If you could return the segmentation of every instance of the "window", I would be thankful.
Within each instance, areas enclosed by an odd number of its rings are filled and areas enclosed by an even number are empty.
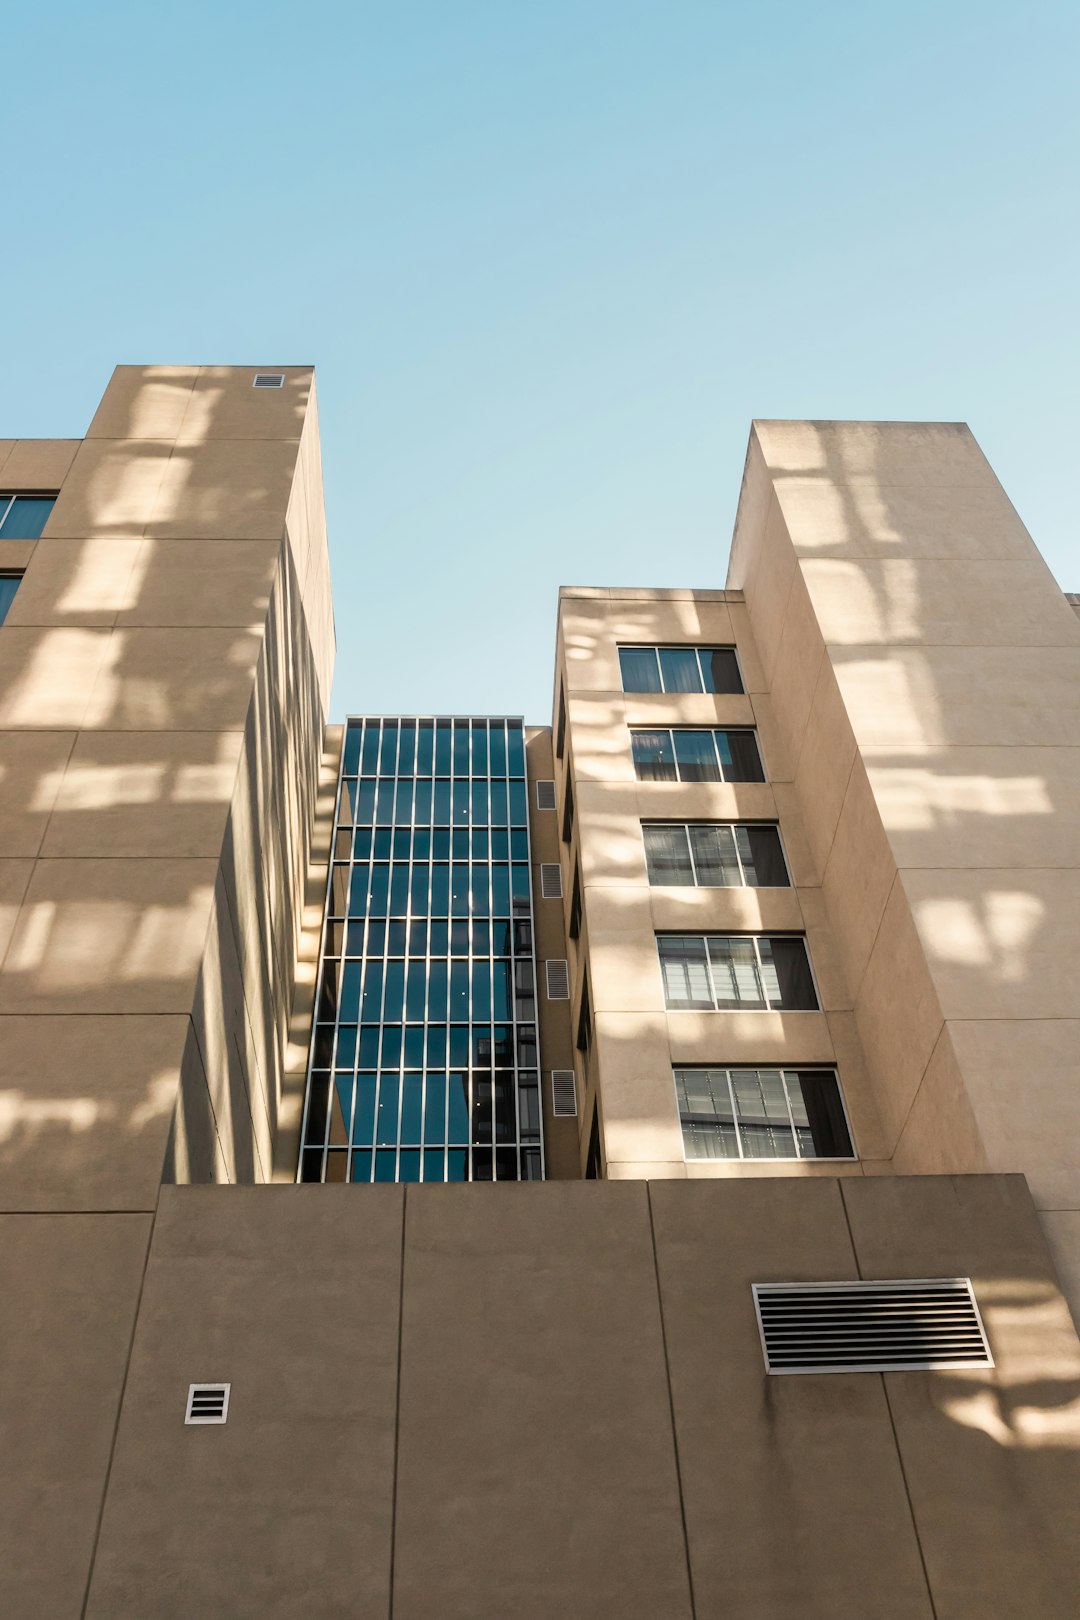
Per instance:
[[[564,752],[566,724],[566,712],[565,689],[560,687],[555,745],[556,758],[562,759]]]
[[[803,937],[798,935],[662,935],[657,938],[666,1005],[669,1009],[730,1010],[817,1010],[818,1004]]]
[[[259,388],[282,388],[284,383],[284,374],[274,373],[255,373],[252,387]]]
[[[581,930],[582,908],[580,867],[575,866],[569,922],[569,937],[573,940],[578,940]]]
[[[565,797],[561,833],[562,841],[568,844],[572,841],[574,818],[574,800],[571,771],[568,767],[565,782]]]
[[[635,771],[639,780],[652,781],[674,780],[691,781],[763,782],[765,778],[755,733],[751,730],[702,730],[686,728],[632,731],[631,740]]]
[[[643,824],[642,828],[650,886],[748,887],[786,887],[791,886],[776,825],[768,824]]]
[[[591,1050],[592,1040],[592,1026],[591,1005],[588,981],[587,976],[583,982],[576,1041],[577,1049],[583,1052],[587,1059]]]
[[[627,693],[645,692],[742,694],[744,690],[734,647],[653,646],[627,647],[619,647],[623,689]]]
[[[40,536],[56,502],[56,495],[28,495],[0,494],[0,538],[8,540],[36,539]]]
[[[0,577],[0,625],[5,619],[23,575],[14,573],[2,573]]]
[[[760,1068],[686,1068],[673,1071],[687,1160],[855,1158],[837,1077],[833,1070]]]

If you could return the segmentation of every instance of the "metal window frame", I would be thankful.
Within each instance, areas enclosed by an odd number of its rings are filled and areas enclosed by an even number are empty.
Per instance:
[[[54,490],[15,490],[0,493],[0,540],[6,539],[3,532],[5,523],[15,503],[19,500],[50,500],[55,504],[60,492]],[[21,540],[17,539],[12,543],[35,543],[40,536],[28,537]],[[50,513],[45,522],[49,521]]]
[[[657,672],[660,683],[658,690],[663,695],[746,696],[748,693],[737,646],[733,643],[709,643],[705,644],[669,642],[659,643],[632,643],[616,642],[617,657],[622,650],[639,651],[651,651],[655,655]],[[659,654],[663,651],[694,651],[701,684],[695,693],[669,693],[664,683],[663,668]],[[705,684],[701,655],[717,651],[730,652],[734,655],[741,688],[739,693],[712,693]],[[620,679],[622,674],[620,659]]]
[[[636,734],[665,732],[668,736],[676,774],[674,778],[663,779],[677,781],[681,784],[700,785],[682,777],[674,743],[674,733],[693,732],[708,732],[712,738],[719,775],[716,780],[723,783],[730,783],[724,772],[724,765],[716,739],[717,733],[746,732],[753,736],[764,779],[764,783],[747,783],[735,782],[728,785],[763,785],[770,782],[757,724],[651,726],[635,723],[627,726],[631,742],[631,759],[635,766],[635,780],[649,782],[638,774],[633,757],[633,739]]]
[[[201,1381],[189,1385],[184,1422],[185,1426],[221,1426],[227,1422],[231,1392],[231,1383],[223,1381]],[[198,1393],[223,1391],[223,1403],[220,1415],[203,1416],[192,1414],[193,1402]]]
[[[257,372],[253,374],[252,388],[277,389],[283,388],[285,379],[285,373],[269,372]]]
[[[981,1312],[970,1277],[916,1278],[865,1281],[854,1279],[810,1282],[775,1282],[751,1284],[755,1315],[765,1368],[769,1376],[792,1376],[921,1371],[964,1371],[992,1369],[995,1364]],[[759,1295],[796,1289],[808,1293],[824,1291],[849,1290],[863,1292],[882,1292],[909,1289],[914,1291],[943,1285],[957,1286],[966,1289],[982,1342],[985,1360],[901,1362],[878,1361],[843,1367],[818,1365],[778,1368],[771,1366],[759,1302]]]
[[[790,889],[794,887],[791,881],[791,867],[779,822],[760,819],[745,821],[732,821],[651,819],[647,818],[640,821],[646,858],[646,867],[650,887],[669,888],[682,887],[686,885],[654,884],[649,873],[648,852],[645,842],[645,829],[650,828],[663,829],[680,828],[686,832],[689,858],[694,880],[693,887],[714,890],[726,888],[774,888],[778,886],[749,885],[746,881],[745,867],[734,833],[737,828],[756,828],[767,827],[775,831],[777,835],[788,883],[780,887]],[[709,829],[727,829],[732,831],[737,864],[742,882],[736,885],[705,885],[700,882],[693,846],[689,833],[692,828]]]
[[[682,1071],[692,1070],[724,1073],[727,1083],[737,1146],[739,1150],[738,1159],[692,1159],[686,1152],[685,1137],[683,1143],[683,1157],[686,1164],[719,1163],[729,1164],[744,1163],[788,1164],[801,1162],[851,1164],[859,1161],[860,1156],[837,1066],[825,1064],[738,1064],[681,1063],[672,1065],[672,1077],[681,1128],[683,1119],[678,1096],[678,1076]],[[796,1153],[792,1156],[749,1156],[744,1153],[738,1114],[731,1077],[734,1070],[757,1070],[775,1068],[781,1075]],[[799,1150],[798,1129],[795,1125],[791,1105],[788,1074],[797,1076],[801,1072],[829,1074],[834,1078],[852,1151],[850,1155],[805,1155]]]
[[[802,1012],[822,1012],[822,999],[805,931],[789,930],[760,931],[714,930],[700,932],[667,929],[656,932],[658,958],[661,962],[659,943],[663,938],[700,939],[705,943],[705,960],[710,990],[713,1000],[713,1011],[723,1013]],[[802,941],[817,1004],[815,1008],[794,1009],[772,1004],[765,995],[765,1006],[718,1006],[711,959],[706,942],[710,939],[744,939],[753,941],[756,967],[764,996],[764,983],[761,977],[762,961],[759,941],[766,938],[798,939]],[[672,1007],[665,1003],[665,1011],[672,1014],[686,1011],[701,1012],[709,1009]]]
[[[344,879],[346,902],[353,875],[358,867],[372,868],[376,864],[373,850],[364,860],[356,860],[355,838],[351,839],[348,862],[335,862],[333,852],[338,831],[342,829],[340,820],[343,789],[346,779],[358,782],[362,779],[359,760],[356,775],[345,776],[345,751],[350,726],[359,726],[362,748],[367,726],[378,727],[380,754],[383,724],[390,723],[398,728],[398,743],[395,747],[392,773],[375,769],[376,780],[390,783],[391,802],[396,816],[398,784],[402,779],[416,781],[415,772],[403,779],[400,774],[400,728],[402,724],[411,724],[418,728],[421,722],[431,722],[436,735],[439,721],[449,722],[451,727],[451,748],[455,724],[465,725],[472,734],[473,722],[480,721],[486,725],[489,740],[491,723],[502,724],[508,740],[510,727],[520,728],[524,747],[525,722],[521,715],[489,714],[376,714],[348,715],[345,723],[341,753],[338,763],[334,818],[326,886],[323,898],[323,909],[316,983],[316,1005],[312,1018],[305,1075],[305,1088],[295,1180],[298,1184],[302,1180],[305,1152],[318,1149],[318,1144],[307,1142],[307,1128],[312,1094],[311,1079],[315,1071],[314,1058],[317,1018],[318,996],[325,964],[329,961],[336,962],[339,983],[346,959],[363,962],[360,1009],[363,1005],[363,994],[367,987],[368,958],[366,950],[360,957],[348,958],[346,953],[347,937],[343,939],[341,956],[330,956],[326,948],[331,915],[331,902],[335,865],[341,865],[347,868]],[[528,912],[515,913],[511,894],[510,926],[512,931],[510,960],[513,968],[519,962],[529,962],[535,987],[537,982],[536,955],[535,900],[532,879],[532,858],[533,838],[531,816],[531,796],[528,792],[527,758],[524,775],[517,777],[507,772],[508,796],[508,818],[506,828],[508,843],[508,867],[518,864],[525,866],[528,889]],[[520,1102],[520,1075],[535,1073],[538,1094],[542,1089],[542,1070],[538,1009],[534,1006],[534,1017],[518,1018],[516,996],[510,1019],[506,1020],[513,1031],[513,1058],[508,1067],[513,1071],[515,1088],[515,1135],[512,1143],[496,1143],[492,1118],[492,1141],[488,1144],[476,1144],[471,1140],[472,1094],[470,1086],[469,1101],[470,1128],[469,1140],[464,1148],[467,1158],[467,1181],[473,1181],[474,1153],[478,1146],[494,1154],[499,1147],[512,1148],[517,1156],[519,1180],[524,1163],[524,1153],[537,1152],[539,1157],[539,1179],[546,1179],[546,1153],[543,1135],[543,1111],[540,1107],[540,1135],[538,1141],[523,1141]],[[353,1146],[351,1135],[356,1104],[358,1075],[369,1071],[360,1067],[358,1050],[351,1068],[353,1082],[348,1131],[349,1140],[345,1150],[334,1149],[347,1157],[347,1180],[350,1185],[353,1152],[371,1152],[371,1162],[368,1185],[375,1181],[375,1154],[380,1151],[395,1153],[395,1182],[400,1178],[402,1152],[415,1151],[414,1144],[402,1144],[400,1132],[404,1076],[415,1071],[405,1069],[403,1050],[396,1071],[386,1070],[386,1079],[395,1074],[398,1090],[395,1140],[393,1144],[378,1144],[378,1112],[382,1097],[383,1066],[377,1061],[374,1068],[378,1078],[375,1101],[375,1140],[369,1148]],[[433,960],[444,960],[431,954],[430,928],[424,957],[410,957],[407,952],[403,958],[391,957],[386,950],[377,960],[384,966],[391,961],[402,960],[404,964],[405,985],[407,990],[407,968],[410,961],[424,961],[425,1013],[422,1021],[425,1035],[429,1026],[431,965]],[[515,829],[511,824],[509,813],[509,783],[521,780],[525,785],[525,824]],[[518,1029],[526,1025],[533,1029],[535,1044],[535,1065],[527,1067],[518,1061]],[[407,825],[393,820],[381,823],[371,822],[372,834],[377,830],[408,831],[410,839],[410,849],[407,863],[411,871],[413,866],[412,839],[417,828],[414,799],[411,817]],[[525,832],[529,858],[516,863],[509,847],[511,837],[514,830]],[[325,1184],[331,1150],[329,1137],[332,1112],[332,1105],[328,1108],[326,1129],[323,1139],[320,1184]],[[382,985],[380,989],[378,1017],[366,1021],[378,1024],[381,1056],[381,1033],[386,1024],[386,996],[388,975],[384,972]],[[514,924],[528,921],[531,943],[529,953],[519,952],[515,947]],[[341,1025],[339,1019],[334,1018],[334,1041],[329,1071],[331,1088],[335,1086],[336,1064]],[[471,756],[468,778],[454,775],[452,755],[449,780],[464,780],[470,783],[493,780],[489,771],[483,775],[473,773]],[[432,921],[430,915],[422,919],[413,919],[411,911],[411,876],[406,917],[378,919],[388,924],[391,920],[403,922],[406,933],[412,920]],[[429,1068],[424,1063],[421,1096],[421,1122],[426,1106]],[[460,1144],[452,1144],[445,1133],[442,1145],[444,1173],[446,1168],[446,1154],[451,1151],[462,1151]],[[455,958],[447,953],[448,980],[450,963],[454,960],[473,962],[485,959],[470,950],[466,956]],[[467,1018],[451,1020],[448,1007],[446,1019],[433,1020],[449,1027],[451,1022],[466,1022],[473,1028],[471,1004]],[[449,832],[459,831],[472,832],[470,799],[470,819],[462,825],[450,820]],[[423,1155],[428,1146],[421,1141],[418,1148],[421,1154],[421,1180],[424,1172]],[[494,962],[493,944],[489,938],[488,963]],[[446,921],[471,921],[471,918],[454,919],[451,915]],[[357,825],[353,820],[348,830],[354,834]],[[346,909],[343,921],[347,925],[350,919]],[[439,1152],[439,1145],[431,1144],[431,1151]],[[454,860],[452,848],[448,859],[451,865]],[[429,826],[435,831],[434,821],[421,825]],[[487,867],[490,872],[492,861],[489,854]],[[471,852],[466,864],[473,866]],[[432,780],[435,780],[433,751]],[[402,1028],[409,1021],[401,1017]],[[392,848],[389,863],[395,860]],[[364,1020],[358,1018],[357,1030]],[[452,1072],[447,1061],[446,1072]],[[490,1071],[494,1076],[494,1064]]]

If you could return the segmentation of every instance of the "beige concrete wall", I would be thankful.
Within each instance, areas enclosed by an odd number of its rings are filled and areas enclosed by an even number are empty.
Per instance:
[[[560,823],[557,811],[537,808],[537,780],[554,781],[555,767],[551,729],[526,727],[526,763],[529,799],[531,873],[534,920],[534,949],[537,966],[537,988],[536,1001],[539,1049],[541,1058],[541,1095],[543,1119],[545,1176],[550,1179],[577,1179],[581,1173],[579,1130],[581,1117],[553,1116],[551,1076],[552,1069],[573,1070],[574,1051],[569,1002],[548,1000],[546,993],[545,961],[569,957],[566,927],[574,878],[565,858],[566,848],[560,838]],[[545,863],[559,866],[562,873],[563,901],[542,898],[540,866]]]
[[[583,1612],[605,1620],[802,1620],[805,1615],[872,1615],[877,1620],[1072,1620],[1079,1599],[1080,1351],[1022,1178],[965,1177],[749,1182],[297,1188],[165,1188],[154,1231],[85,1611],[91,1620],[362,1615],[533,1620]],[[765,1374],[752,1303],[752,1281],[970,1274],[997,1363],[991,1371],[774,1377]],[[223,1428],[184,1428],[187,1384],[205,1378],[232,1382],[229,1420]]]
[[[1074,966],[1080,933],[1080,626],[968,429],[961,424],[758,423],[752,433],[729,580],[743,590],[769,680],[782,749],[794,764],[796,791],[881,1113],[884,1155],[898,1171],[1018,1169],[1027,1175],[1065,1270],[1080,1271],[1080,1010]]]
[[[2,487],[60,492],[41,539],[0,546],[0,564],[26,572],[0,634],[0,1199],[7,1312],[0,1416],[10,1463],[0,1495],[0,1613],[67,1617],[81,1614],[162,1172],[177,1180],[267,1180],[286,1095],[290,1007],[303,984],[304,896],[318,852],[311,847],[333,647],[312,370],[289,368],[283,390],[252,390],[250,368],[119,367],[84,440],[0,445]]]
[[[560,593],[556,704],[566,703],[566,748],[559,769],[560,815],[570,783],[575,810],[575,832],[565,860],[568,871],[580,865],[586,926],[573,958],[575,1027],[586,972],[590,983],[596,1041],[589,1068],[579,1059],[586,1105],[585,1136],[595,1107],[599,1110],[604,1169],[609,1178],[859,1174],[882,1155],[877,1105],[866,1080],[852,1005],[793,781],[793,762],[746,603],[740,592],[567,588]],[[860,1159],[850,1164],[786,1161],[761,1163],[685,1160],[672,1074],[673,1064],[779,1063],[837,1064]],[[822,1006],[819,1012],[666,1012],[655,937],[658,930],[725,931],[786,930],[805,933]],[[785,890],[652,888],[648,884],[641,821],[665,818],[778,821],[794,886]],[[638,782],[631,756],[630,727],[651,725],[747,725],[757,730],[768,780],[762,784]],[[747,689],[743,695],[623,693],[617,651],[620,643],[734,645]]]

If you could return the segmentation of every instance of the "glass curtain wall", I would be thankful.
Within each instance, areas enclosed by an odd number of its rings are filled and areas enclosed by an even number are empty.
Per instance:
[[[524,729],[518,718],[350,719],[343,752],[298,1179],[305,1181],[439,1181],[539,1179],[543,1176]]]

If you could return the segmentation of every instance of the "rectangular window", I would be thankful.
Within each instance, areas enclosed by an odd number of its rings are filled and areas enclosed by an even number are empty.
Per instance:
[[[734,647],[656,646],[622,646],[618,648],[624,693],[648,692],[741,694],[745,691]]]
[[[563,842],[569,844],[572,839],[574,819],[574,800],[571,771],[568,767],[565,782],[565,798],[561,834]]]
[[[36,539],[40,536],[56,501],[56,495],[30,495],[0,494],[0,539],[11,540]]]
[[[0,577],[0,624],[3,623],[9,609],[17,591],[22,575],[11,573],[2,573]]]
[[[592,1026],[591,1007],[588,981],[587,976],[583,983],[576,1039],[577,1049],[583,1052],[587,1060],[591,1050],[592,1040]]]
[[[818,1004],[804,939],[798,935],[664,935],[656,936],[667,1007],[671,1009],[728,1010],[817,1010]]]
[[[711,824],[705,823],[671,824],[643,823],[642,827],[650,886],[749,887],[789,887],[790,883],[777,827],[771,824]]]
[[[855,1158],[837,1075],[833,1070],[761,1068],[686,1068],[673,1071],[687,1160]]]
[[[733,730],[682,728],[664,728],[655,730],[635,729],[630,732],[635,772],[640,781],[696,781],[763,782],[765,778],[755,732],[748,729]]]

